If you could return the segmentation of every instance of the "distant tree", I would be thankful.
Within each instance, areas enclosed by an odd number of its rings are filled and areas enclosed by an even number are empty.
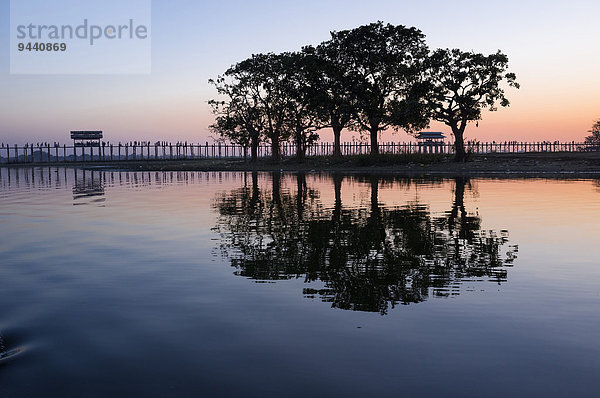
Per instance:
[[[587,132],[591,133],[592,134],[585,138],[585,143],[588,144],[596,145],[600,145],[600,119],[593,124],[592,129]]]
[[[458,49],[439,49],[431,54],[428,60],[428,77],[433,91],[429,98],[431,115],[433,119],[444,123],[451,128],[455,141],[456,161],[461,162],[466,160],[466,153],[464,143],[464,133],[468,123],[482,119],[482,110],[487,107],[491,111],[497,111],[497,104],[505,108],[510,105],[500,84],[505,79],[510,87],[520,88],[514,73],[505,73],[508,66],[508,57],[500,52],[486,56],[482,54],[471,52],[464,52]]]
[[[414,27],[410,28],[377,22],[350,30],[332,32],[332,38],[327,45],[337,51],[337,61],[345,69],[353,83],[352,91],[355,98],[355,126],[358,130],[369,132],[372,154],[378,154],[378,133],[391,127],[396,129],[401,128],[409,131],[421,128],[428,124],[421,108],[413,106],[421,100],[412,96],[420,91],[414,90],[414,85],[419,82],[420,72],[428,53],[422,32]]]

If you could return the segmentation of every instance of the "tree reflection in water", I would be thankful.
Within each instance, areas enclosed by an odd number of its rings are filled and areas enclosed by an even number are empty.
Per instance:
[[[471,188],[470,181],[463,177],[454,178],[454,200],[448,212],[437,216],[433,215],[427,205],[414,201],[401,206],[385,207],[379,201],[379,187],[386,183],[399,188],[415,182],[407,178],[373,176],[353,177],[370,185],[370,202],[368,206],[344,207],[341,198],[343,175],[335,174],[329,176],[335,195],[334,207],[326,210],[320,200],[320,191],[308,187],[305,174],[296,175],[297,187],[295,192],[283,187],[280,173],[271,174],[271,190],[259,188],[259,177],[257,173],[246,174],[244,187],[217,196],[214,205],[220,215],[217,230],[221,237],[221,253],[229,258],[238,275],[262,281],[302,278],[307,282],[322,281],[323,289],[304,288],[305,297],[319,297],[336,308],[386,314],[389,307],[425,301],[430,295],[442,297],[459,294],[462,281],[489,280],[499,284],[507,280],[506,268],[512,266],[518,247],[508,245],[508,232],[481,231],[481,218],[466,211],[464,201],[465,191]]]

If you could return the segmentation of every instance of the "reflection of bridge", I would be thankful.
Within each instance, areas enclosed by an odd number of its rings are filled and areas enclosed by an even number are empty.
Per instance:
[[[72,189],[73,195],[74,205],[86,204],[89,201],[96,203],[105,201],[104,195],[105,195],[103,176],[103,172],[92,172],[74,170],[75,178],[74,184]]]

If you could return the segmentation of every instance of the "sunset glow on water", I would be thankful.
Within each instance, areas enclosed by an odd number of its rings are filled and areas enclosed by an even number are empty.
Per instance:
[[[0,380],[0,396],[43,396],[46,390],[62,396],[172,396],[199,395],[224,396],[391,395],[401,391],[422,397],[442,394],[451,383],[455,396],[595,396],[599,366],[596,333],[600,272],[597,266],[600,207],[600,186],[597,180],[420,178],[380,175],[88,171],[62,168],[0,169],[0,248],[2,280],[0,334],[5,352]]]

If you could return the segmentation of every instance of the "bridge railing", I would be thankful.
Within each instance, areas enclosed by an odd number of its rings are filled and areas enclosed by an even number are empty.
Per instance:
[[[68,163],[91,162],[110,162],[164,160],[229,159],[242,159],[250,157],[250,148],[228,143],[159,143],[125,143],[113,144],[106,141],[93,146],[49,144],[27,144],[23,146],[0,144],[0,163]],[[508,141],[504,142],[465,142],[467,152],[478,154],[495,153],[569,152],[600,151],[600,146],[578,142],[547,142],[527,142]],[[413,153],[454,154],[454,148],[452,143],[403,142],[379,142],[379,152],[383,154],[406,154]],[[341,145],[342,156],[370,154],[371,150],[370,144],[361,142],[346,142]],[[323,142],[310,145],[305,152],[307,157],[324,156],[333,156],[334,148],[332,143]],[[293,143],[283,143],[280,148],[283,157],[295,157],[296,149]],[[271,147],[267,144],[261,144],[258,149],[258,156],[262,158],[271,157]]]

